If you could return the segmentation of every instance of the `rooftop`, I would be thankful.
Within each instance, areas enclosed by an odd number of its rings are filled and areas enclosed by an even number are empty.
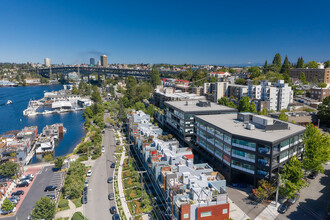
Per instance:
[[[236,109],[221,105],[217,104],[213,102],[206,102],[211,104],[210,105],[204,106],[202,106],[197,104],[201,102],[199,100],[195,100],[193,101],[173,101],[165,102],[165,105],[169,105],[182,111],[187,112],[198,112],[198,111],[202,112],[207,111],[205,112],[214,111],[230,111],[234,112],[238,111]],[[201,101],[204,103],[205,103],[205,101]]]
[[[210,115],[196,116],[197,119],[201,119],[221,129],[233,134],[248,138],[252,138],[264,141],[270,142],[274,142],[278,140],[297,133],[302,132],[306,129],[302,126],[296,125],[291,123],[287,123],[288,125],[288,129],[279,130],[265,131],[265,129],[261,129],[256,127],[252,130],[246,129],[246,124],[242,121],[237,120],[237,114],[222,114],[220,115]],[[263,116],[266,118],[272,119],[274,118]]]

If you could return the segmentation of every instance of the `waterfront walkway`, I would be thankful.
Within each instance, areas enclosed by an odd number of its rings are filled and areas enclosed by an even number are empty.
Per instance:
[[[120,163],[118,171],[118,184],[120,200],[122,205],[125,216],[128,220],[132,218],[132,216],[128,207],[125,196],[122,181],[122,170],[124,162],[126,150],[124,146],[123,147],[123,151],[121,155]],[[118,132],[121,145],[123,145],[122,135],[121,132]]]

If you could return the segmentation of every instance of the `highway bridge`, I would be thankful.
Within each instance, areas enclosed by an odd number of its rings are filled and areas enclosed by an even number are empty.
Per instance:
[[[63,79],[68,78],[68,74],[72,72],[76,72],[76,73],[80,74],[81,78],[85,77],[86,75],[89,79],[90,74],[98,74],[99,77],[104,76],[105,78],[113,76],[119,76],[123,77],[132,76],[143,78],[147,78],[146,79],[150,77],[151,69],[144,70],[128,69],[118,69],[107,67],[87,67],[69,66],[65,66],[63,67],[55,67],[43,68],[29,69],[31,70],[43,76],[43,77],[50,78],[51,74],[52,75],[54,79],[55,77],[58,79],[65,78]],[[173,74],[178,74],[181,72],[175,71],[163,71],[161,70],[159,71],[162,77],[167,77]]]

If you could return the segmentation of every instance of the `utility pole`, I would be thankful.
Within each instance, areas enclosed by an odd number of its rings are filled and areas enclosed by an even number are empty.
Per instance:
[[[141,189],[141,204],[143,201],[143,173],[146,173],[146,171],[138,171],[138,172],[140,175]]]

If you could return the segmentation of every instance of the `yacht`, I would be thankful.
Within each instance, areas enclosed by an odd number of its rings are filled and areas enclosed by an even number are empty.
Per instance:
[[[9,100],[5,103],[8,105],[8,104],[12,104],[12,102],[13,101]]]

